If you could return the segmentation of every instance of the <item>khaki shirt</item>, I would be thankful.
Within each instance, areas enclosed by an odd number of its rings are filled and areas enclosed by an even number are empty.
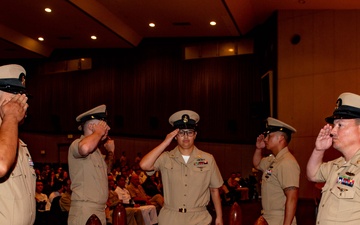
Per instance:
[[[165,204],[159,215],[159,225],[166,225],[170,224],[175,225],[210,224],[212,219],[207,210],[194,212],[189,212],[193,209],[201,209],[207,206],[210,200],[210,192],[209,188],[217,188],[221,187],[224,181],[216,164],[215,160],[211,154],[201,151],[195,147],[190,156],[188,163],[186,163],[177,147],[169,152],[163,152],[156,161],[154,165],[156,171],[161,171],[164,193],[164,198]],[[179,208],[186,208],[188,212],[187,213],[183,213],[179,212]]]
[[[360,151],[358,151],[349,162],[345,162],[345,159],[342,157],[322,164],[316,175],[317,182],[326,182],[322,190],[322,197],[319,205],[319,209],[316,224],[333,225],[337,224],[356,225],[360,224]]]
[[[90,154],[86,157],[81,156],[78,151],[79,141],[85,137],[82,135],[81,137],[73,142],[69,148],[68,160],[69,166],[69,173],[71,181],[71,188],[72,192],[71,197],[71,204],[69,214],[69,225],[83,225],[92,214],[96,214],[103,224],[106,224],[105,213],[105,209],[108,196],[107,166],[103,157],[99,149]]]
[[[280,151],[277,156],[271,155],[262,159],[259,166],[260,170],[263,172],[262,179],[261,193],[262,199],[263,215],[269,224],[283,224],[285,208],[286,197],[284,193],[284,189],[288,187],[299,187],[300,172],[300,168],[295,158],[289,151],[287,147],[286,147]],[[296,220],[295,217],[292,224],[296,224]]]
[[[71,200],[71,194],[67,192],[63,193],[62,193],[60,198],[59,203],[60,206],[62,211],[64,211],[69,212],[70,208]]]
[[[35,172],[33,168],[33,163],[29,152],[25,143],[19,140],[18,157],[15,167],[9,177],[0,179],[0,224],[13,225],[31,225],[35,222],[36,209],[35,198],[36,176]]]
[[[149,196],[148,197],[145,191],[141,185],[138,185],[137,187],[131,183],[127,186],[127,189],[129,192],[131,196],[131,198],[136,198],[136,197],[140,198],[147,199]]]

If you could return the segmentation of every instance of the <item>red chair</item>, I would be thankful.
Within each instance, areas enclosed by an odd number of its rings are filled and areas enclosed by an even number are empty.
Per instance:
[[[231,208],[229,220],[229,225],[242,225],[242,212],[240,207],[236,201],[232,206]]]
[[[121,203],[118,203],[114,210],[113,211],[112,220],[112,224],[115,225],[127,225],[126,211],[124,207]]]
[[[100,219],[94,214],[92,214],[89,218],[86,223],[86,225],[102,225]]]

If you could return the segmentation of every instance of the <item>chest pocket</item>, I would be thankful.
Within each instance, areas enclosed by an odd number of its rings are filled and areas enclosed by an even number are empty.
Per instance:
[[[194,177],[192,185],[196,186],[200,186],[200,187],[206,184],[207,185],[209,184],[211,176],[210,171],[210,166],[207,165],[201,168],[195,166],[191,167],[190,172],[190,177]]]
[[[178,171],[181,170],[181,166],[177,166],[174,164],[176,164],[175,160],[169,160],[171,161],[167,161],[164,166],[165,169],[168,170]]]
[[[0,194],[3,198],[17,200],[24,198],[29,195],[28,191],[30,184],[33,184],[34,190],[35,188],[35,182],[32,182],[28,184],[26,183],[26,176],[31,176],[27,178],[27,179],[31,179],[36,180],[34,179],[35,175],[35,171],[31,168],[31,170],[29,174],[24,174],[21,170],[20,166],[18,164],[10,174],[6,181],[1,181],[5,183],[3,183],[0,189]],[[26,165],[21,165],[24,166]]]
[[[336,196],[338,204],[337,211],[336,213],[342,212],[346,213],[348,212],[352,212],[360,207],[360,191],[358,186],[349,187],[345,185],[337,184],[331,188],[324,191],[330,191],[332,195]]]
[[[356,187],[355,186],[351,187],[349,187],[344,185],[336,184],[331,190],[330,188],[331,193],[337,197],[337,198],[344,199],[353,199],[356,193],[355,191]]]

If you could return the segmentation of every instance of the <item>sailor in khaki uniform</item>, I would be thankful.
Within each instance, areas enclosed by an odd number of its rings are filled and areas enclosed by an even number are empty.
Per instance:
[[[216,213],[215,225],[223,225],[221,203],[219,192],[219,187],[223,185],[223,180],[215,161],[214,157],[210,154],[200,150],[193,144],[197,134],[196,129],[197,123],[200,118],[197,113],[189,110],[182,110],[172,115],[169,119],[170,124],[176,129],[168,134],[163,142],[143,157],[139,164],[145,171],[160,171],[162,177],[164,193],[164,206],[161,210],[158,219],[158,225],[207,225],[211,224],[212,218],[206,208],[210,200],[210,194],[214,205]],[[172,151],[164,151],[175,137],[178,144]]]
[[[263,172],[261,190],[263,213],[262,217],[266,220],[269,225],[296,225],[296,220],[295,215],[298,196],[300,173],[300,168],[295,158],[290,152],[287,146],[291,139],[291,134],[297,131],[296,129],[289,125],[279,120],[269,117],[267,120],[266,129],[265,133],[258,136],[256,144],[256,149],[253,158],[253,163],[255,168]],[[262,150],[265,148],[269,150],[273,153],[267,157],[262,158]]]
[[[32,225],[35,220],[36,211],[35,206],[35,188],[36,176],[33,167],[33,162],[29,152],[25,143],[18,139],[18,126],[23,120],[28,107],[25,86],[25,69],[19,65],[11,65],[0,66],[0,125],[1,129],[0,138],[0,153],[1,157],[0,162],[0,224],[13,225]]]
[[[332,116],[326,118],[326,122],[331,123],[324,126],[320,131],[316,140],[314,149],[307,165],[307,176],[310,181],[319,182],[326,182],[322,190],[322,195],[319,207],[316,224],[327,225],[356,225],[360,224],[360,143],[360,96],[352,93],[342,93],[338,98],[336,107]],[[325,153],[331,146],[343,155],[333,161],[323,162],[323,157]]]
[[[106,224],[105,210],[108,197],[108,187],[107,166],[103,157],[98,147],[99,142],[106,139],[110,128],[106,122],[106,105],[100,105],[80,115],[76,118],[76,121],[81,123],[78,129],[82,129],[84,133],[81,137],[73,142],[69,148],[68,160],[69,166],[69,172],[72,183],[71,184],[72,195],[68,221],[68,225],[84,225],[92,214],[95,214],[100,220],[103,225]]]

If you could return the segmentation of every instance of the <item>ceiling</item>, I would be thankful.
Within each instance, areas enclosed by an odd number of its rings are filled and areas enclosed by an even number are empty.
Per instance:
[[[0,59],[29,58],[48,58],[55,49],[120,48],[134,48],[145,38],[168,37],[241,37],[266,20],[274,11],[284,9],[304,10],[309,9],[360,9],[360,1],[356,0],[341,1],[337,0],[209,0],[79,0],[37,0],[33,1],[13,0],[2,0],[0,10]],[[217,21],[216,27],[208,25],[211,20]],[[147,25],[153,21],[156,25],[153,29]],[[51,14],[44,11],[46,7],[52,8]],[[97,40],[89,39],[91,35],[97,35]],[[45,37],[43,42],[36,40],[40,36]]]

